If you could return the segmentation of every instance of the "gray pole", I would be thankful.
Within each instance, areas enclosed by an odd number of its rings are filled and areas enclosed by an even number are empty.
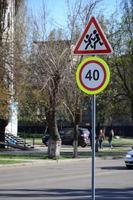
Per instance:
[[[96,127],[95,129],[96,125],[96,95],[93,95],[92,98],[92,200],[95,200],[95,137],[96,133],[95,133],[96,131]]]

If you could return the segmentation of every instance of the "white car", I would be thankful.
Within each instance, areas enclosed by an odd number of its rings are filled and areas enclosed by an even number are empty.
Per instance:
[[[128,152],[125,157],[125,163],[127,168],[129,169],[133,168],[133,150],[130,151]],[[131,148],[133,149],[133,147]]]

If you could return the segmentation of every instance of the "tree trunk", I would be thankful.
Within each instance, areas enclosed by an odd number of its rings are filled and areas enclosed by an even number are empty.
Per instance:
[[[56,141],[51,138],[50,138],[48,146],[48,157],[52,159],[59,159],[60,155],[61,144],[61,140],[56,140]]]
[[[98,122],[96,129],[95,143],[95,151],[98,152],[99,152],[99,136],[100,126],[100,122]]]
[[[1,149],[5,148],[5,144],[4,146],[5,140],[5,127],[7,126],[8,122],[8,120],[4,119],[0,119],[0,144],[1,142],[0,147]],[[3,144],[2,145],[2,143],[3,143]]]
[[[55,110],[50,110],[50,112],[48,112],[46,116],[47,120],[48,128],[50,136],[49,142],[48,145],[48,158],[54,159],[58,159],[60,157],[61,141],[61,140],[58,129],[57,124],[55,113]]]
[[[58,90],[60,78],[59,70],[55,71],[52,78],[54,79],[50,81],[50,85],[49,85],[52,91],[53,92],[49,91],[49,106],[48,111],[46,115],[46,117],[48,125],[49,130],[50,138],[48,146],[48,157],[53,159],[58,159],[60,157],[61,141],[60,135],[58,130],[56,116],[56,110]]]
[[[76,103],[75,110],[75,115],[74,130],[74,134],[73,149],[73,158],[77,158],[78,156],[78,141],[79,129],[78,131],[79,125],[78,125],[80,122],[80,109],[78,105],[79,105],[78,100],[78,98]]]
[[[78,124],[75,124],[74,127],[74,135],[73,148],[73,158],[77,158],[78,156]]]

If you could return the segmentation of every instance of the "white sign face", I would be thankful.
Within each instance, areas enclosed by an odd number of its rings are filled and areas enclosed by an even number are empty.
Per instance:
[[[110,79],[110,74],[109,69],[107,63],[105,63],[105,61],[100,58],[96,57],[88,57],[79,64],[77,69],[76,76],[76,80],[79,87],[82,91],[88,94],[97,94],[104,90],[108,84]]]
[[[86,89],[92,90],[96,90],[100,88],[103,84],[105,80],[106,74],[106,73],[103,66],[98,63],[93,61],[93,63],[90,62],[85,65],[80,72],[80,80],[83,85]]]
[[[83,50],[87,50],[91,51],[96,50],[106,50],[106,47],[103,41],[96,28],[94,24],[91,24],[90,28],[89,29],[86,33],[85,37],[80,46],[80,50],[82,51]]]
[[[112,52],[112,49],[101,27],[97,20],[93,17],[91,17],[91,18],[83,33],[79,39],[76,45],[74,50],[74,54],[84,55],[89,54],[107,54]]]

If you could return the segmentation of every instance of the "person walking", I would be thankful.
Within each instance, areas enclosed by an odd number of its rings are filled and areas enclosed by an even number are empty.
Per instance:
[[[105,135],[103,130],[102,127],[99,131],[99,148],[102,149],[103,149],[103,142],[105,138]]]
[[[109,134],[108,140],[109,144],[109,147],[112,148],[112,141],[114,136],[114,132],[113,128],[111,128]]]

